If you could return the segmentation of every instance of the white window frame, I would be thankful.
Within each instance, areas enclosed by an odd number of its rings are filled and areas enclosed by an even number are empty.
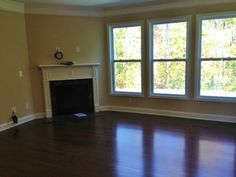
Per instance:
[[[109,62],[108,66],[109,76],[109,94],[111,95],[124,96],[128,96],[143,97],[144,95],[144,71],[143,67],[144,51],[144,21],[133,21],[131,22],[115,23],[109,24],[107,25],[108,37],[109,55]],[[135,26],[140,26],[141,28],[141,58],[140,62],[141,66],[141,92],[131,92],[115,91],[115,79],[114,60],[113,33],[113,28],[124,27],[132,27]],[[124,60],[127,61],[136,61],[134,60]]]
[[[232,17],[236,17],[236,12],[222,12],[218,13],[214,13],[202,14],[196,16],[197,25],[196,40],[196,53],[197,51],[196,57],[197,63],[196,61],[195,76],[195,89],[194,94],[195,100],[202,101],[221,102],[232,103],[236,103],[236,97],[215,96],[202,96],[200,95],[201,83],[201,45],[202,27],[202,20],[215,19],[228,18]]]
[[[191,38],[190,40],[191,32],[191,20],[192,16],[185,16],[183,17],[172,18],[164,19],[156,19],[148,20],[148,34],[149,62],[149,85],[149,97],[158,98],[177,99],[185,100],[189,100],[190,94],[190,60],[191,52],[190,54],[191,44]],[[154,93],[153,87],[154,83],[153,82],[154,78],[153,63],[154,65],[153,56],[153,25],[159,24],[174,23],[176,22],[187,22],[187,27],[186,32],[187,30],[186,43],[186,58],[185,63],[186,61],[185,86],[185,93],[184,95],[176,94],[170,94]],[[171,59],[171,61],[175,61],[175,59]]]

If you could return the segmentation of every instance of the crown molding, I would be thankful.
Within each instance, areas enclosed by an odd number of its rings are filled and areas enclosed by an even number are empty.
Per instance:
[[[209,5],[226,4],[231,3],[235,3],[236,1],[234,0],[197,0],[189,2],[190,1],[164,4],[149,5],[145,5],[136,7],[121,8],[113,9],[88,9],[90,8],[84,9],[79,8],[63,7],[57,8],[53,7],[49,7],[43,6],[45,7],[37,6],[27,6],[25,7],[23,3],[16,2],[12,0],[0,0],[0,10],[15,12],[20,13],[30,14],[51,15],[73,16],[78,16],[99,17],[104,17],[133,14],[157,11],[172,9],[184,8],[200,6]]]
[[[14,12],[20,13],[24,13],[25,11],[24,5],[23,3],[19,3],[14,1],[8,0],[0,0],[0,10]]]
[[[194,7],[198,6],[211,5],[224,4],[231,3],[235,3],[236,1],[234,0],[194,0],[196,1],[191,1],[171,3],[155,5],[142,6],[136,7],[132,7],[124,9],[110,9],[104,10],[104,16],[112,16],[123,15],[140,13],[156,11],[166,10],[182,8]]]
[[[25,12],[27,14],[33,14],[50,15],[55,15],[72,16],[79,16],[96,17],[103,17],[104,15],[104,13],[102,9],[86,9],[72,8],[64,7],[66,8],[61,8],[43,7],[27,7],[26,5]]]

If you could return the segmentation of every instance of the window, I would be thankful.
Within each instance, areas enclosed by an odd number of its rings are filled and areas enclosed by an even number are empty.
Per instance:
[[[188,98],[188,82],[189,76],[188,72],[189,66],[189,56],[188,52],[189,38],[189,18],[179,18],[181,19],[163,20],[154,20],[149,23],[149,29],[150,51],[149,55],[150,57],[150,77],[151,81],[150,84],[150,96],[157,96],[175,98]]]
[[[196,93],[198,99],[218,101],[235,101],[236,93],[236,13],[235,15],[209,16],[200,16],[198,19],[198,53],[197,84],[197,95]]]
[[[130,23],[128,24],[121,24],[109,25],[109,35],[110,67],[110,76],[111,94],[136,95],[142,95],[142,23]]]

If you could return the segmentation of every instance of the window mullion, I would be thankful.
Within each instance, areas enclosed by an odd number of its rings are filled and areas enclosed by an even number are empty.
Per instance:
[[[186,61],[186,59],[153,59],[154,62],[177,62]]]
[[[141,60],[112,60],[115,62],[141,62]]]
[[[236,59],[236,58],[201,58],[201,61],[235,61]]]

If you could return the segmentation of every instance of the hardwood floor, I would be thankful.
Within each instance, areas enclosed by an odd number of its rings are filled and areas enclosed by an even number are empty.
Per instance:
[[[0,177],[236,177],[236,124],[221,123],[155,116],[110,112],[102,112],[84,119],[80,119],[72,117],[66,117],[60,120],[54,122],[46,120],[37,120],[0,133]]]

